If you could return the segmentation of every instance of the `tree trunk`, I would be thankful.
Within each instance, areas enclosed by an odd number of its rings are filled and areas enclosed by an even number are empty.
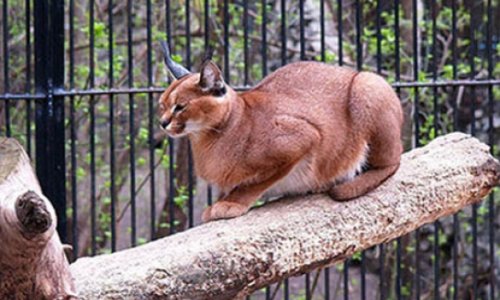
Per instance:
[[[454,133],[436,139],[426,146],[403,155],[400,170],[378,188],[365,196],[346,202],[337,202],[321,194],[309,196],[282,199],[253,210],[239,218],[212,222],[139,247],[112,254],[80,259],[71,266],[80,296],[85,299],[241,299],[258,289],[286,278],[308,272],[318,267],[330,265],[340,262],[354,253],[380,243],[390,241],[438,218],[455,213],[465,206],[480,201],[500,180],[500,163],[489,154],[489,148],[476,139],[461,133]]]
[[[42,195],[40,187],[31,167],[29,159],[23,149],[14,139],[0,138],[0,240],[2,244],[0,248],[0,299],[71,299],[75,294],[74,285],[60,239],[56,231],[56,218],[54,210],[49,201]]]

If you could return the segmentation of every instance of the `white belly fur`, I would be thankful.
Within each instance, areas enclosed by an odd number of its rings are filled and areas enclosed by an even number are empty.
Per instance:
[[[333,182],[335,183],[339,183],[348,181],[352,180],[355,176],[361,173],[363,168],[366,166],[369,150],[369,146],[365,143],[362,150],[357,159],[348,172],[345,173],[345,175],[338,177],[340,178],[335,178]]]
[[[304,193],[311,190],[320,184],[316,181],[316,177],[312,168],[312,162],[308,159],[304,159],[297,164],[288,175],[276,183],[268,190],[264,194],[265,198],[270,198],[277,197],[289,194],[297,194]]]
[[[286,195],[303,194],[309,192],[320,192],[332,184],[352,180],[355,176],[361,172],[366,163],[368,155],[369,147],[365,144],[363,151],[361,151],[357,159],[349,169],[349,170],[340,176],[335,178],[331,178],[329,182],[318,182],[313,166],[312,162],[310,158],[305,158],[296,165],[288,175],[276,183],[264,193],[264,198],[273,198]]]

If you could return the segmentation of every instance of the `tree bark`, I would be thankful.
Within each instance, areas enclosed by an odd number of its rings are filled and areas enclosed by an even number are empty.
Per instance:
[[[56,218],[54,210],[49,201],[42,195],[40,187],[31,167],[29,159],[23,149],[14,139],[6,138],[0,138],[0,239],[1,243],[0,250],[0,299],[71,299],[75,294],[75,289],[63,248],[56,230]]]
[[[380,187],[364,196],[348,202],[337,202],[321,194],[303,197],[285,198],[252,210],[244,216],[230,220],[212,222],[166,238],[135,248],[112,254],[80,259],[71,266],[79,294],[84,299],[241,299],[260,288],[288,277],[298,275],[322,266],[331,265],[342,261],[357,251],[392,240],[441,217],[455,213],[465,206],[480,201],[500,180],[500,163],[490,155],[488,147],[469,135],[454,133],[436,139],[426,146],[403,155],[400,169]]]

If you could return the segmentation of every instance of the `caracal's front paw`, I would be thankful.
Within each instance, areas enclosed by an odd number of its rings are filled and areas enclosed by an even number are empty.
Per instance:
[[[242,215],[246,213],[249,209],[249,207],[236,202],[223,201],[219,201],[214,204],[206,208],[203,212],[202,216],[202,220],[204,223],[215,220],[220,219],[227,219],[237,217]]]

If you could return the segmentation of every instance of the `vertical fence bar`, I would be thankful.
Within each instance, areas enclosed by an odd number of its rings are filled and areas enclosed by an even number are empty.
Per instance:
[[[266,287],[265,292],[265,299],[267,300],[271,300],[271,285],[270,285]]]
[[[343,12],[342,14],[343,6],[343,0],[337,0],[337,11],[338,33],[338,62],[341,67],[343,64]],[[348,257],[343,264],[343,290],[344,300],[349,300],[349,263],[350,261]]]
[[[207,202],[208,206],[212,205],[212,200],[213,196],[212,193],[212,189],[211,185],[208,185],[207,188]]]
[[[44,193],[53,204],[58,218],[58,226],[57,230],[63,242],[67,240],[67,231],[65,177],[65,144],[64,121],[64,101],[63,97],[53,95],[54,89],[63,89],[64,77],[64,0],[37,0],[34,7],[35,23],[35,84],[36,92],[47,95],[45,99],[37,100],[35,115],[36,123],[36,157],[43,158],[36,160],[37,175]]]
[[[261,31],[261,35],[262,41],[261,45],[262,67],[262,77],[264,78],[267,74],[267,19],[267,1],[265,0],[261,0],[261,8],[262,10],[261,14],[262,18]],[[265,298],[266,300],[270,300],[271,298],[271,286],[267,286],[265,289]]]
[[[412,26],[413,36],[413,79],[418,82],[419,74],[419,37],[418,32],[419,28],[418,19],[418,0],[412,0],[413,16],[413,22]],[[420,230],[417,228],[415,232],[415,272],[414,281],[415,295],[416,299],[420,299],[420,238],[419,236]],[[420,141],[419,137],[420,133],[419,112],[419,87],[415,86],[414,89],[414,103],[413,107],[414,111],[413,121],[414,125],[414,147],[420,147]]]
[[[5,94],[8,94],[10,90],[9,73],[9,48],[8,44],[9,40],[8,9],[8,0],[3,0],[2,12],[3,24],[3,45],[4,67],[3,71],[4,73],[4,90]],[[6,136],[9,137],[11,136],[10,113],[10,102],[7,98],[4,102],[4,108],[6,127]]]
[[[348,300],[349,298],[349,266],[350,260],[348,259],[346,259],[343,266],[343,290],[344,300]]]
[[[452,6],[452,39],[451,43],[452,53],[452,76],[453,80],[457,80],[458,76],[457,59],[458,61],[457,54],[457,13],[456,0],[452,0],[451,4]],[[458,107],[457,109],[458,104],[455,96],[455,101],[452,102],[453,108],[453,129],[458,131]],[[458,274],[458,269],[456,265],[457,259],[454,262],[454,274]],[[457,223],[456,225],[458,226],[458,219],[456,213],[453,218],[456,219]],[[455,229],[460,229],[454,227],[455,235],[459,234]],[[454,283],[454,288],[456,288],[455,283],[457,283],[457,279],[454,279]],[[456,88],[454,85],[453,89],[454,95],[456,91]],[[454,249],[457,244],[458,243],[454,243]],[[458,235],[457,237],[453,240],[458,240]]]
[[[194,186],[194,180],[193,161],[191,144],[192,143],[188,142],[188,209],[189,227],[194,227],[194,190],[193,192]],[[186,65],[189,70],[192,64],[191,59],[191,46],[190,29],[190,25],[189,0],[187,0],[186,13],[186,31],[187,35],[186,42]]]
[[[325,62],[326,58],[326,52],[325,33],[325,0],[320,0],[320,34],[321,60],[323,62]]]
[[[413,77],[416,82],[418,80],[419,64],[419,44],[418,37],[419,39],[418,30],[419,26],[418,21],[418,0],[413,0],[413,63]],[[419,134],[420,136],[419,113],[419,107],[418,103],[419,97],[419,89],[416,85],[414,88],[415,97],[414,102],[414,114],[413,118],[414,126],[414,144],[416,148],[420,146]],[[418,270],[419,261],[418,254],[418,246],[416,249],[416,265]],[[419,294],[419,287],[417,283],[417,297]],[[419,241],[418,236],[416,240],[417,244]]]
[[[191,30],[190,26],[191,22],[191,18],[190,13],[191,13],[190,8],[190,0],[186,0],[185,3],[185,21],[186,41],[186,50],[185,54],[186,62],[186,66],[188,69],[191,68]],[[206,42],[206,38],[205,36],[205,40]]]
[[[262,12],[262,25],[261,29],[262,41],[261,49],[262,63],[262,77],[265,77],[267,74],[267,1],[265,0],[261,0]]]
[[[299,0],[299,18],[300,44],[300,60],[305,60],[305,32],[304,13],[304,0]]]
[[[453,286],[453,300],[457,300],[458,290],[458,248],[458,244],[460,236],[459,232],[460,230],[458,215],[458,213],[453,215],[453,230],[454,234],[453,243]],[[452,0],[452,64],[453,80],[456,80],[458,75],[457,64],[457,14],[456,16],[457,9],[456,4],[456,0]],[[455,96],[452,103],[453,107],[453,130],[458,130],[458,104]],[[453,87],[453,95],[457,94],[456,93],[456,89],[457,88]]]
[[[472,299],[477,299],[478,291],[478,256],[477,233],[477,213],[478,205],[473,203],[472,210],[472,228],[473,242],[472,246],[473,250],[473,272],[472,276],[473,280],[473,292],[474,298]],[[475,88],[471,86],[472,95],[471,99],[475,102]],[[471,135],[475,136],[475,131],[471,125]],[[476,109],[472,109],[473,112]]]
[[[154,99],[152,93],[148,93],[148,129],[149,151],[150,193],[150,240],[155,239],[156,227],[156,201],[155,178],[156,180],[155,171],[155,156],[154,133],[154,124],[155,116]],[[153,87],[153,76],[152,53],[152,9],[151,0],[147,0],[146,7],[146,12],[147,26],[146,30],[147,38],[147,79],[148,87]]]
[[[130,92],[129,97],[129,136],[130,158],[129,162],[130,166],[130,180],[131,224],[131,245],[135,246],[137,242],[136,213],[136,195],[135,188],[136,184],[135,171],[135,123],[134,94]],[[128,66],[127,79],[129,88],[133,88],[133,48],[133,27],[132,4],[132,0],[127,0],[127,44]]]
[[[170,137],[168,138],[169,144],[168,150],[169,160],[169,171],[168,169],[169,177],[169,195],[168,199],[169,203],[169,233],[171,234],[175,233],[175,213],[174,208],[175,202],[174,204],[175,190],[175,174],[174,170],[175,160],[175,147],[174,140]]]
[[[305,50],[305,33],[304,12],[304,0],[299,0],[299,17],[300,47],[300,60],[304,60],[306,59]],[[310,300],[311,298],[310,275],[311,277],[310,273],[306,273],[305,276],[305,298],[306,300]]]
[[[248,0],[243,0],[243,6],[244,12],[243,10],[244,16],[243,15],[244,36],[244,84],[246,87],[249,83],[249,65],[248,67],[249,61],[248,40],[248,36],[249,18],[248,13],[249,15],[248,8]]]
[[[330,298],[330,267],[328,267],[324,269],[324,282],[325,286],[324,291],[324,298],[325,300],[329,300]]]
[[[284,300],[289,300],[289,281],[290,280],[286,279],[284,281]]]
[[[191,144],[189,142],[188,144],[188,219],[189,217],[188,225],[190,228],[194,226],[194,178],[193,161]]]
[[[362,31],[362,8],[360,0],[355,0],[356,19],[355,23],[356,29],[356,67],[358,71],[362,71],[363,59],[363,55],[361,39]],[[361,299],[365,300],[366,296],[366,262],[365,251],[361,251],[361,268],[360,272],[361,282]]]
[[[311,295],[311,288],[310,283],[311,285],[310,278],[310,273],[306,273],[305,276],[305,298],[306,300],[310,300],[312,296]]]
[[[286,64],[287,62],[287,56],[286,58],[287,52],[287,31],[286,23],[287,25],[286,18],[286,0],[281,0],[280,5],[280,20],[281,30],[280,34],[281,42],[281,64],[282,66]],[[289,280],[287,277],[283,282],[283,296],[284,300],[289,300]]]
[[[191,143],[188,142],[188,224],[189,228],[194,227],[194,190],[194,182],[193,159],[193,153],[191,147]],[[186,13],[186,66],[189,70],[191,67],[191,18],[190,1],[186,0],[186,5],[185,9]]]
[[[116,180],[115,167],[116,163],[115,158],[115,139],[114,135],[115,131],[114,117],[114,95],[110,93],[108,96],[109,98],[109,122],[110,160],[110,190],[111,212],[111,250],[112,252],[116,251],[116,242],[117,238],[116,227],[116,187],[115,178]],[[114,87],[114,53],[113,12],[113,0],[109,0],[108,9],[108,27],[109,31],[108,38],[108,85],[110,89]]]
[[[26,72],[26,78],[25,93],[31,93],[31,78],[32,74],[31,69],[31,0],[25,0],[25,24],[26,46],[25,50]],[[31,100],[27,99],[26,102],[26,120],[27,152],[31,158],[32,146],[31,136],[32,114],[32,106]]]
[[[434,299],[439,300],[440,296],[439,294],[440,280],[440,260],[439,237],[439,230],[440,224],[438,219],[434,223],[434,246],[433,244],[434,252]],[[437,45],[436,41],[437,35],[437,29],[436,25],[437,19],[436,2],[432,1],[431,4],[432,30],[432,77],[433,83],[437,81],[437,68],[438,62],[437,55]],[[438,99],[437,88],[435,85],[432,90],[433,92],[433,115],[434,117],[433,128],[435,136],[439,136],[439,108]]]
[[[205,38],[204,43],[205,49],[209,49],[210,45],[210,39],[209,41],[210,33],[210,27],[209,23],[210,15],[210,9],[209,0],[205,0],[204,18],[205,22],[204,27],[204,34]],[[212,186],[208,184],[207,189],[207,203],[208,205],[212,205],[213,195]],[[247,65],[248,61],[246,61],[245,64],[245,68],[248,74],[248,67]],[[248,38],[248,35],[245,40],[245,43]],[[248,18],[248,12],[247,10],[247,12],[246,14]],[[246,27],[248,25],[245,25],[245,29]],[[248,6],[248,2],[246,5]]]
[[[377,0],[376,9],[376,33],[377,37],[376,56],[376,61],[377,73],[381,74],[382,68],[382,39],[381,26],[382,0]],[[385,253],[384,244],[380,244],[379,247],[379,288],[380,300],[386,300],[385,281]]]
[[[224,34],[224,76],[226,83],[230,84],[230,74],[229,63],[230,59],[229,52],[229,25],[230,21],[229,10],[229,0],[224,0],[224,22],[223,20]]]
[[[471,221],[472,229],[472,249],[473,259],[472,266],[473,272],[472,276],[473,284],[473,299],[478,299],[478,261],[477,216],[477,211],[478,205],[473,203],[472,210],[472,217]],[[476,36],[475,34],[476,26],[476,13],[475,6],[478,3],[474,1],[469,1],[471,18],[470,27],[470,45],[469,52],[470,74],[470,78],[472,81],[475,77]],[[476,96],[475,86],[471,86],[470,120],[471,124],[470,131],[471,135],[475,136],[476,132],[475,124]]]
[[[209,24],[210,18],[209,20],[210,14],[210,0],[205,0],[204,3],[204,29],[205,27],[204,34],[204,43],[205,47],[208,47],[210,42],[210,22]]]
[[[399,8],[400,4],[399,0],[394,0],[394,19],[395,41],[395,78],[398,83],[400,80],[400,44],[399,37],[400,39],[399,14]],[[402,253],[402,249],[401,238],[398,238],[396,242],[397,242],[396,256],[396,282],[395,286],[396,292],[396,298],[401,300],[402,271],[401,267]],[[400,98],[400,88],[396,88],[396,92]]]
[[[321,41],[320,39],[321,47],[321,62],[325,62],[326,58],[326,54],[325,33],[325,5],[324,0],[320,0],[320,27]],[[324,298],[325,300],[329,300],[330,298],[330,267],[328,267],[324,269]]]
[[[356,29],[356,65],[358,70],[362,70],[363,56],[361,39],[362,31],[361,33],[362,27],[361,23],[362,21],[362,8],[360,2],[360,0],[356,0],[355,3],[356,19],[355,23]]]
[[[168,176],[169,180],[168,199],[169,221],[169,233],[173,234],[175,230],[174,225],[174,207],[175,185],[175,173],[174,171],[175,159],[174,155],[175,151],[175,143],[173,138],[168,137],[168,153],[169,159]],[[172,32],[171,21],[171,11],[170,0],[166,0],[166,23],[167,43],[171,54],[174,47],[173,46]],[[190,30],[189,29],[189,0],[186,0],[186,26],[186,30]],[[186,56],[186,60],[190,60],[189,54],[191,52],[187,51]],[[188,31],[186,36],[189,37],[190,35]]]
[[[320,52],[321,57],[320,58],[322,62],[326,62],[326,54],[325,31],[325,0],[320,0],[320,33],[321,37],[320,41],[321,53]],[[330,298],[330,267],[326,267],[328,268],[324,268],[324,298],[325,300],[329,300]]]
[[[96,238],[97,234],[97,221],[96,176],[95,149],[95,98],[91,94],[89,105],[90,127],[90,173],[91,189],[90,193],[91,201],[91,214],[92,248],[92,255],[95,255],[97,250],[97,242]],[[90,89],[94,88],[95,82],[95,61],[94,46],[95,42],[94,25],[94,11],[95,1],[91,0],[89,3],[89,12],[90,18],[89,31],[90,35],[89,48],[89,87]]]
[[[496,283],[495,270],[495,213],[494,192],[491,192],[488,199],[489,242],[490,278],[490,291],[489,289],[490,299],[495,299],[495,287]],[[493,80],[493,56],[491,50],[493,46],[492,39],[493,16],[492,1],[488,0],[487,3],[487,15],[486,38],[487,49],[486,52],[487,60],[488,78]],[[493,119],[494,109],[493,87],[490,83],[488,86],[488,144],[491,146],[490,151],[494,154],[494,117]]]
[[[286,29],[287,31],[286,23],[287,25],[286,18],[286,0],[281,0],[281,13],[280,17],[281,25],[281,65],[285,65],[287,63],[287,59],[286,54],[287,56],[287,34]]]
[[[343,6],[343,1],[341,0],[337,0],[337,12],[338,32],[338,53],[339,65],[343,65],[343,16],[342,12]]]
[[[35,50],[35,92],[38,93],[48,94],[48,80],[49,72],[48,67],[49,63],[48,56],[50,52],[48,51],[49,29],[48,25],[49,13],[49,4],[48,0],[40,0],[34,2],[34,22],[35,38],[34,42]],[[35,133],[36,153],[36,157],[47,157],[49,154],[49,145],[48,140],[49,128],[48,123],[49,119],[48,112],[48,96],[44,99],[36,100],[35,115],[36,129]],[[37,176],[45,193],[49,192],[53,194],[49,182],[49,169],[52,167],[48,159],[36,159],[36,166]],[[53,201],[50,196],[46,194],[49,199]]]
[[[395,77],[396,81],[400,81],[400,72],[401,74],[400,67],[400,24],[399,15],[400,1],[398,0],[394,0],[394,17],[395,45]],[[398,95],[400,94],[400,87],[396,87]]]
[[[70,174],[71,180],[72,221],[72,237],[73,259],[77,259],[79,251],[79,242],[78,237],[79,231],[77,226],[79,217],[77,186],[78,183],[76,173],[77,165],[76,142],[77,138],[76,129],[76,121],[75,96],[70,96],[70,138],[71,172]],[[70,89],[74,89],[75,85],[74,77],[75,63],[75,59],[74,54],[75,50],[74,43],[74,13],[75,9],[74,0],[70,0],[69,5],[69,85]]]
[[[165,0],[165,29],[167,41],[168,46],[170,51],[172,50],[172,46],[171,27],[171,15],[170,0]]]
[[[52,167],[49,173],[52,182],[50,183],[54,191],[52,195],[46,194],[52,201],[56,210],[58,221],[58,232],[63,243],[67,243],[67,227],[66,204],[66,179],[65,150],[65,121],[64,96],[54,96],[50,114],[53,123],[52,130],[49,140],[53,147],[47,152],[52,154]],[[49,46],[53,56],[53,64],[50,68],[52,71],[52,86],[53,90],[59,90],[64,89],[64,16],[64,0],[52,0],[50,10],[51,18],[50,22],[51,26],[51,41]]]

